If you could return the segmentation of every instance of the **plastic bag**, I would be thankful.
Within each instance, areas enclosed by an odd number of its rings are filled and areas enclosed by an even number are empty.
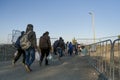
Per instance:
[[[51,54],[49,54],[47,58],[47,59],[51,60],[53,58]]]
[[[40,61],[40,54],[37,50],[35,54],[35,59],[38,61]]]
[[[18,52],[17,50],[14,54],[14,57],[16,57],[18,53]]]

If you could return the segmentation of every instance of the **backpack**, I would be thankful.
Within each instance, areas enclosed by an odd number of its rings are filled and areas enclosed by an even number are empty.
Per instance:
[[[24,50],[28,49],[31,45],[31,43],[28,39],[28,34],[32,31],[28,31],[30,32],[24,34],[21,38],[20,41],[20,45],[23,50]]]
[[[57,40],[55,41],[53,46],[55,47],[53,48],[57,48],[59,44],[59,40]]]
[[[21,48],[20,43],[20,37],[18,37],[18,38],[15,43],[16,44],[14,44],[17,49],[20,49]]]

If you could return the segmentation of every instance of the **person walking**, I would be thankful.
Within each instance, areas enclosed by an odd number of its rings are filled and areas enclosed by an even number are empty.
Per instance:
[[[81,56],[86,56],[88,52],[87,48],[85,46],[81,46]]]
[[[60,40],[56,40],[53,44],[53,51],[54,55],[57,55],[57,49],[59,41]]]
[[[22,63],[25,64],[25,51],[21,48],[20,44],[20,40],[23,35],[24,35],[24,31],[22,31],[20,36],[18,38],[15,43],[15,48],[17,49],[16,54],[13,59],[12,62],[13,67],[15,64],[19,59],[21,55],[23,55],[23,59]]]
[[[71,41],[69,44],[69,55],[72,56],[73,52],[73,45]]]
[[[60,61],[61,59],[61,58],[64,54],[63,53],[65,50],[65,45],[64,41],[62,37],[60,37],[59,40],[57,48],[58,58]]]
[[[28,36],[28,40],[30,41],[31,45],[28,49],[25,50],[26,58],[26,62],[25,67],[28,72],[32,71],[32,69],[30,67],[34,61],[35,59],[35,50],[37,50],[37,40],[36,42],[37,38],[36,40],[36,34],[33,30],[33,25],[32,24],[28,24],[26,29],[26,33]]]
[[[47,31],[45,33],[44,32],[42,36],[40,37],[40,39],[39,39],[39,49],[41,50],[41,57],[40,57],[40,62],[39,63],[40,65],[40,67],[43,61],[44,57],[45,57],[45,65],[48,65],[48,59],[47,58],[50,52],[51,49],[51,41],[50,40],[49,32]],[[46,57],[45,56],[46,56]]]

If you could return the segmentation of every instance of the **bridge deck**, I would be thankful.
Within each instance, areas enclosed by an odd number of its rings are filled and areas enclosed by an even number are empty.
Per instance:
[[[45,66],[44,64],[41,66],[40,67],[37,61],[36,61],[32,64],[31,69],[32,67],[33,71],[28,73],[27,71],[26,73],[25,67],[19,62],[18,61],[14,67],[13,67],[10,62],[6,63],[0,63],[0,80],[97,80],[97,74],[96,74],[94,69],[87,63],[87,57],[82,57],[78,55],[79,56],[69,57],[71,56],[64,57],[63,56],[61,61],[58,61],[57,59],[49,63],[52,63],[48,66]]]

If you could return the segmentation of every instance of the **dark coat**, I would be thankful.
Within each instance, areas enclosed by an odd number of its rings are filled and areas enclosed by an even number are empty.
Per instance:
[[[39,49],[49,49],[50,51],[51,47],[51,43],[50,38],[48,35],[44,35],[40,37],[39,42]]]

